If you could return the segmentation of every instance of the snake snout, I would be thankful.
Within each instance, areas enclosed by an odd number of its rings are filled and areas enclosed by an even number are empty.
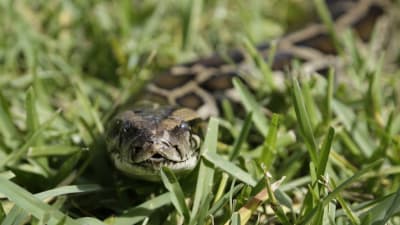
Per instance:
[[[169,160],[179,162],[177,161],[182,161],[182,158],[180,153],[178,149],[169,142],[165,140],[158,140],[160,141],[153,142],[153,143],[150,147],[149,152],[153,153],[149,159],[155,161]]]

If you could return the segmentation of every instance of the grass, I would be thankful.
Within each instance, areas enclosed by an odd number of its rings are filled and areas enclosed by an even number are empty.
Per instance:
[[[313,1],[319,14],[328,26],[346,66],[339,75],[332,70],[327,76],[296,76],[295,69],[283,85],[277,83],[270,68],[272,61],[264,62],[254,48],[254,44],[273,39],[310,19],[312,5],[290,1],[178,1],[42,1],[2,0],[0,4],[0,143],[0,221],[2,225],[21,224],[199,224],[399,224],[400,200],[400,120],[399,109],[400,77],[398,48],[392,47],[377,52],[375,44],[383,37],[377,32],[370,43],[362,43],[350,32],[336,33],[321,1]],[[248,116],[238,117],[229,101],[223,103],[223,116],[210,119],[204,142],[201,151],[202,157],[196,172],[179,181],[169,170],[163,170],[163,183],[157,184],[127,179],[113,169],[105,156],[104,125],[118,105],[140,91],[143,85],[162,69],[218,51],[222,52],[238,46],[246,50],[254,65],[249,75],[263,74],[259,78],[260,88],[252,92],[238,79],[232,80]],[[267,116],[261,105],[269,109]],[[394,40],[399,31],[392,34]],[[393,3],[396,11],[399,4]]]

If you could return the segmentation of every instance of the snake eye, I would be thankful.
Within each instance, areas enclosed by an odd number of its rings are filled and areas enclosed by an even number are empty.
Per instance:
[[[124,121],[122,125],[122,131],[125,133],[130,132],[128,131],[132,128],[132,124],[128,121]]]
[[[190,147],[193,149],[198,149],[200,146],[200,137],[196,135],[192,134],[190,137]]]
[[[120,132],[120,128],[122,121],[118,119],[114,120],[116,121],[111,121],[108,125],[107,137],[112,138],[116,137]]]
[[[190,125],[186,122],[182,122],[179,126],[180,129],[186,130],[190,130]]]

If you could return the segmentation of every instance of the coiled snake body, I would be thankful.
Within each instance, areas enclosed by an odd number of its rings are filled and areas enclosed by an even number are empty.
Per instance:
[[[246,70],[247,65],[246,54],[237,50],[229,53],[227,58],[217,55],[173,67],[159,76],[146,87],[145,94],[141,100],[131,108],[122,111],[109,122],[107,133],[107,145],[111,159],[117,169],[132,177],[152,181],[156,181],[160,179],[159,171],[161,167],[168,167],[178,175],[184,174],[190,171],[195,167],[199,157],[198,151],[200,144],[200,137],[192,126],[200,119],[205,119],[212,115],[218,115],[218,108],[215,96],[223,95],[229,98],[234,94],[231,79]],[[335,46],[328,33],[327,28],[320,24],[314,24],[279,39],[272,65],[273,72],[279,74],[294,58],[303,61],[301,69],[310,72],[310,68],[314,71],[319,71],[335,65],[337,62]],[[366,40],[370,37],[375,21],[385,12],[384,0],[371,0],[355,1],[343,0],[341,1],[328,1],[328,6],[335,22],[334,29],[338,32],[351,27],[357,33],[361,39]],[[256,49],[266,58],[268,54],[269,45],[261,45]]]

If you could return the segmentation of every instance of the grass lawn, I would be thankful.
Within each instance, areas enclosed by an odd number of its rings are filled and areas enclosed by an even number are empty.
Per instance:
[[[179,180],[168,170],[162,170],[163,183],[151,183],[128,179],[117,172],[106,158],[104,138],[105,124],[117,107],[142,88],[156,74],[172,65],[234,48],[246,48],[250,54],[252,45],[276,39],[316,18],[313,1],[238,1],[191,1],[136,1],[132,0],[112,1],[98,0],[46,1],[0,0],[0,221],[1,225],[22,224],[113,224],[117,225],[140,224],[339,224],[400,224],[400,53],[400,46],[394,41],[400,32],[394,28],[387,37],[377,29],[369,43],[361,43],[351,32],[335,33],[343,52],[340,56],[345,66],[340,72],[332,70],[327,76],[292,76],[296,71],[296,63],[279,89],[270,82],[268,63],[259,62],[250,73],[261,74],[259,83],[272,85],[251,91],[237,78],[233,82],[248,112],[247,116],[236,116],[230,102],[225,102],[221,117],[210,119],[201,151],[202,155],[198,168],[191,175]],[[399,13],[398,0],[392,7],[394,17]],[[397,17],[388,25],[399,28]],[[261,105],[266,106],[269,113],[265,113]]]

